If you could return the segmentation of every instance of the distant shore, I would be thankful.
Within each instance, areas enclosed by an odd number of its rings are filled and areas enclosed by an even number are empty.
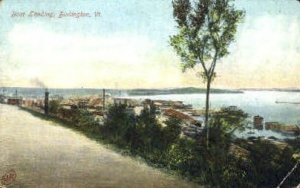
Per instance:
[[[106,89],[106,92],[111,94],[113,96],[136,96],[159,95],[165,95],[188,94],[206,94],[206,88],[189,87],[169,88],[155,88],[151,89],[145,88],[125,89],[101,88],[102,87],[96,88],[54,88],[43,86],[38,87],[0,87],[0,95],[5,95],[9,96],[13,95],[17,92],[21,95],[25,97],[39,96],[43,97],[44,90],[47,88],[50,90],[53,95],[58,95],[66,97],[75,95],[80,96],[84,96],[101,94],[103,89]],[[210,92],[212,94],[240,94],[244,93],[248,91],[265,91],[284,92],[288,92],[295,93],[300,92],[300,89],[296,88],[250,88],[228,89],[212,88]]]
[[[246,91],[270,91],[285,92],[300,92],[300,89],[296,88],[266,88],[268,89],[264,88],[242,88],[239,90]]]
[[[137,89],[127,90],[127,94],[130,95],[158,95],[175,94],[193,94],[202,93],[206,93],[206,89],[202,88],[188,87],[184,88],[180,88],[168,89]],[[242,93],[244,92],[239,90],[221,89],[211,89],[211,93],[215,93],[214,94],[218,93],[222,94],[223,93]]]
[[[143,88],[135,89],[119,89],[105,88],[107,93],[109,93],[113,96],[127,96],[150,95],[156,95],[179,94],[205,94],[207,90],[203,88],[189,87],[183,87],[181,88],[175,88],[153,89],[147,89]],[[0,95],[11,95],[16,93],[17,90],[20,95],[25,97],[28,96],[39,96],[39,95],[43,96],[44,90],[48,87],[43,86],[34,88],[30,87],[0,87]],[[67,96],[75,94],[79,96],[88,95],[94,95],[102,93],[102,88],[48,88],[52,94],[56,95]],[[224,94],[228,93],[232,94],[236,93],[239,94],[244,92],[242,90],[226,89],[215,89],[211,89],[211,93],[216,94]]]

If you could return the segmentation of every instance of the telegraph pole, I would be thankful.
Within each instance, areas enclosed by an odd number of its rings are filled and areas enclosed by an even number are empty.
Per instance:
[[[103,114],[105,111],[105,89],[103,89],[103,97],[102,95],[103,99]]]

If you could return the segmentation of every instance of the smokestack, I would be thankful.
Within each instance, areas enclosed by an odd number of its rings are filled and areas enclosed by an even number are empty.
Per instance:
[[[105,110],[105,89],[103,89],[103,113]]]
[[[19,106],[20,104],[20,102],[18,98],[18,92],[19,91],[15,90],[16,104],[17,105]]]
[[[49,93],[47,88],[45,91],[44,107],[44,111],[45,115],[48,115],[49,111]]]

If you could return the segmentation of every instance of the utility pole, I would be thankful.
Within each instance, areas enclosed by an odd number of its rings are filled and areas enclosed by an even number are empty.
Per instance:
[[[48,115],[49,111],[49,92],[47,88],[45,91],[44,106],[44,111],[45,115]]]
[[[103,114],[105,111],[105,89],[103,89],[103,97],[102,95],[103,99]]]

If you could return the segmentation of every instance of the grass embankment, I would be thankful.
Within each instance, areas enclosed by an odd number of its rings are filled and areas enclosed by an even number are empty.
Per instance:
[[[260,139],[256,140],[235,139],[232,134],[232,130],[243,127],[243,121],[247,116],[243,111],[239,110],[230,111],[230,108],[224,109],[219,113],[214,114],[210,123],[210,145],[208,149],[206,146],[206,129],[194,138],[181,137],[181,121],[174,119],[168,119],[163,127],[156,119],[156,109],[154,104],[150,104],[143,109],[140,115],[136,116],[129,112],[127,106],[123,105],[114,105],[109,108],[103,126],[100,126],[95,122],[92,114],[85,110],[76,109],[69,113],[62,111],[56,111],[57,114],[64,114],[68,120],[61,119],[54,115],[47,116],[29,109],[25,109],[33,114],[46,120],[50,120],[82,133],[88,137],[110,146],[113,149],[121,153],[142,158],[146,162],[154,167],[159,167],[170,173],[175,173],[195,182],[204,185],[208,185],[212,187],[276,187],[291,168],[295,165],[296,161],[293,157],[294,153],[300,150],[300,139],[295,140],[287,145],[281,147],[269,141]],[[284,185],[287,187],[296,186],[299,182],[300,169],[297,169],[286,181]]]
[[[107,148],[117,152],[123,155],[134,156],[129,154],[131,153],[129,152],[125,149],[118,147],[110,142],[109,139],[106,138],[100,134],[96,133],[95,131],[91,129],[87,129],[82,127],[76,126],[75,123],[72,122],[58,117],[56,115],[52,114],[45,115],[42,111],[38,111],[30,108],[20,106],[19,108],[23,110],[28,112],[34,116],[47,121],[50,121],[66,128],[72,129],[73,130],[88,137],[89,138],[98,142]]]

